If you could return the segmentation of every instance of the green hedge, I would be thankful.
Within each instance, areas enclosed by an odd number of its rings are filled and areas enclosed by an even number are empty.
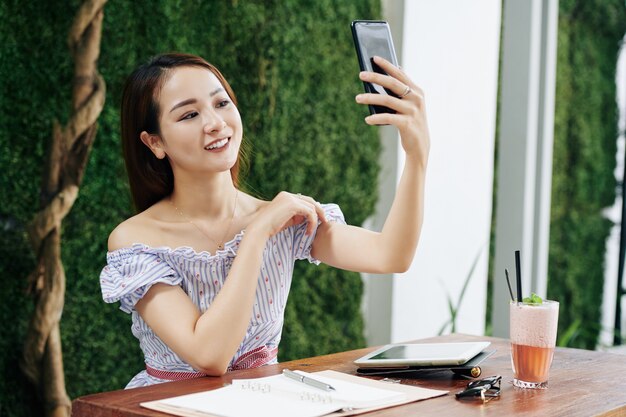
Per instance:
[[[339,202],[350,224],[359,224],[373,212],[376,196],[377,160],[380,149],[376,131],[362,122],[367,110],[354,104],[354,95],[362,90],[349,28],[350,20],[379,18],[381,9],[377,1],[350,0],[341,2],[296,0],[282,1],[111,1],[106,5],[99,69],[107,82],[107,100],[78,201],[63,224],[63,260],[67,276],[66,304],[61,326],[68,394],[73,398],[89,393],[121,388],[143,365],[142,355],[130,331],[130,317],[101,300],[98,275],[105,262],[107,234],[132,212],[120,149],[118,127],[120,90],[125,77],[137,64],[158,53],[175,50],[199,54],[220,67],[238,95],[247,137],[253,146],[253,158],[245,188],[268,200],[282,189],[309,194],[323,202]],[[0,79],[2,95],[0,101],[0,165],[4,169],[0,181],[0,315],[3,324],[0,328],[0,416],[40,415],[33,393],[16,367],[33,302],[25,295],[26,277],[35,263],[23,229],[38,208],[40,181],[54,119],[66,122],[70,106],[72,63],[65,39],[80,1],[72,0],[62,7],[51,2],[6,0],[0,3]],[[283,360],[364,346],[363,325],[359,309],[362,290],[359,274],[297,263],[279,359]]]
[[[561,342],[570,346],[594,349],[597,343],[600,325],[604,277],[605,243],[613,224],[601,214],[603,209],[614,204],[616,184],[614,176],[616,161],[617,115],[615,73],[620,42],[626,31],[626,6],[622,0],[561,0],[559,19],[552,200],[548,296],[561,302],[560,309],[559,331]]]

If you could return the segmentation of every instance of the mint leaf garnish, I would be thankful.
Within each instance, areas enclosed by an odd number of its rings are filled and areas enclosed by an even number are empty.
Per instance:
[[[527,304],[536,305],[541,305],[543,302],[542,298],[537,295],[538,294],[532,293],[530,297],[527,297],[523,298],[523,303]]]

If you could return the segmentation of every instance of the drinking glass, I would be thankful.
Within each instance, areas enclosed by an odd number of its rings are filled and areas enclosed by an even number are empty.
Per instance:
[[[511,359],[514,376],[513,384],[520,388],[543,389],[547,388],[549,372],[553,357],[556,341],[558,320],[559,302],[546,300],[539,304],[532,304],[520,302],[510,302],[510,323]]]

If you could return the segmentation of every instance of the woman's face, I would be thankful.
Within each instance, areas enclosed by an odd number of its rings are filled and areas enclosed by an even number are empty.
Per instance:
[[[171,164],[175,174],[180,171],[199,172],[221,172],[229,170],[236,162],[242,138],[242,124],[239,112],[216,76],[207,69],[196,67],[179,67],[174,70],[163,86],[159,97],[160,115],[161,145]]]

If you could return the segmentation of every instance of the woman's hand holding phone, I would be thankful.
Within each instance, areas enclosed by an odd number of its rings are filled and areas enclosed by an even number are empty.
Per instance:
[[[388,75],[372,72],[362,71],[359,76],[362,81],[375,83],[395,93],[399,97],[383,94],[364,93],[356,95],[356,101],[361,104],[385,106],[396,111],[396,113],[383,113],[373,114],[365,118],[366,123],[373,125],[394,125],[399,131],[403,148],[407,154],[407,158],[415,158],[425,168],[427,163],[430,141],[425,110],[425,101],[423,92],[402,70],[383,58],[376,56],[373,61],[382,68]]]

